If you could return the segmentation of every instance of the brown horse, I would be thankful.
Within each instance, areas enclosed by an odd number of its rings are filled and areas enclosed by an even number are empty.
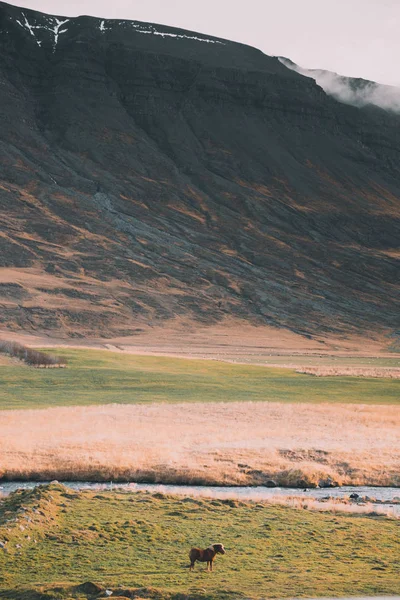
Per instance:
[[[207,570],[213,570],[213,562],[216,554],[225,554],[225,550],[223,544],[214,544],[205,549],[193,548],[189,552],[190,564],[190,570],[193,570],[196,561],[203,562],[207,562]]]

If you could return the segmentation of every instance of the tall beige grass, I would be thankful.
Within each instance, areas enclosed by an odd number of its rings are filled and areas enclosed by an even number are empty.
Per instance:
[[[284,486],[313,485],[323,482],[360,485],[400,485],[400,408],[396,406],[256,403],[120,405],[69,407],[40,410],[5,411],[0,413],[0,475],[9,478],[32,479],[142,481],[169,483],[231,485],[261,485],[270,480]]]
[[[334,366],[336,367],[328,366],[299,366],[294,369],[299,373],[308,374],[320,377],[343,376],[375,378],[381,378],[400,379],[400,368],[386,367],[356,367]]]

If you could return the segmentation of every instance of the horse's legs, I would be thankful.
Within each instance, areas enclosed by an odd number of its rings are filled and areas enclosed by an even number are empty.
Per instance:
[[[194,567],[195,563],[193,562],[191,562],[190,567],[190,571],[194,570]]]

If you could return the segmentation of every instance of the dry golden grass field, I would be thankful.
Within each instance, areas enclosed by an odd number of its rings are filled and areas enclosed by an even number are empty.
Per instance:
[[[262,484],[271,479],[282,485],[312,485],[329,479],[340,484],[400,485],[400,410],[394,405],[297,404],[250,402],[216,403],[201,403],[117,405],[62,407],[48,409],[0,411],[0,451],[2,476],[17,478],[157,481],[165,483]]]
[[[295,365],[330,366],[334,365],[366,367],[385,366],[400,367],[400,348],[395,352],[396,345],[389,331],[377,335],[361,336],[350,333],[346,336],[322,335],[312,338],[280,328],[268,326],[253,326],[228,317],[222,323],[205,326],[177,318],[162,325],[154,326],[140,325],[134,335],[111,338],[71,338],[66,335],[54,335],[54,332],[13,332],[0,328],[0,339],[15,341],[34,348],[79,348],[106,349],[138,355],[163,356],[209,359],[248,364],[276,364],[289,363]],[[8,274],[7,280],[18,280],[18,273],[14,270]],[[50,284],[40,280],[36,282],[42,287]],[[53,278],[54,287],[60,286],[57,278]],[[3,268],[0,273],[0,283],[5,274]]]

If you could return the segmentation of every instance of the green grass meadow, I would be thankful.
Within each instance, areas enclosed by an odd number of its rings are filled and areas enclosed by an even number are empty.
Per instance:
[[[16,590],[26,588],[31,590],[58,586],[58,594],[42,598],[62,598],[67,587],[90,581],[106,588],[147,588],[138,597],[194,599],[317,597],[322,596],[396,594],[400,593],[400,522],[383,517],[320,513],[285,507],[206,499],[179,499],[158,494],[113,492],[89,492],[73,493],[58,485],[51,485],[38,490],[19,492],[0,503],[0,540],[8,539],[7,551],[0,554],[0,598],[36,598],[36,596],[18,595]],[[189,571],[188,551],[193,546],[205,547],[216,542],[224,543],[227,553],[216,557],[214,572],[206,573],[204,564],[197,563],[194,573]],[[14,597],[6,594],[9,589],[14,589]]]
[[[296,373],[292,370],[258,366],[232,364],[215,361],[133,355],[99,350],[57,349],[52,352],[67,359],[69,366],[65,369],[37,369],[23,365],[0,366],[0,409],[19,409],[69,405],[83,405],[117,403],[125,404],[155,402],[219,402],[242,401],[304,402],[329,402],[387,404],[400,403],[400,380],[347,377],[318,377]]]

